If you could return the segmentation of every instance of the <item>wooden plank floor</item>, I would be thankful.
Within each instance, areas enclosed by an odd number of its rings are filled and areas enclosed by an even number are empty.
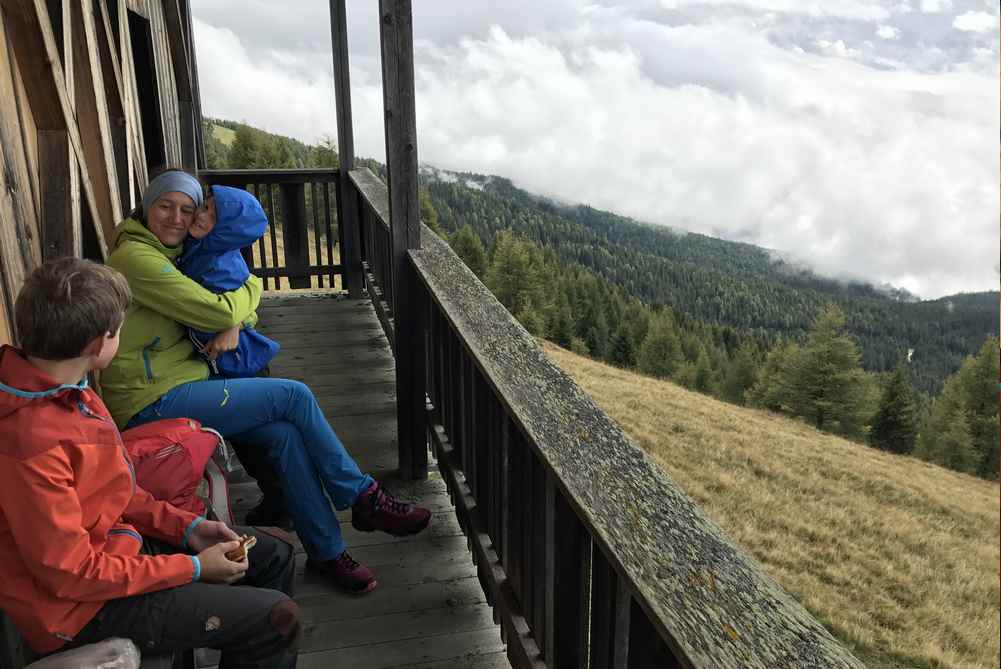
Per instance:
[[[341,292],[295,296],[267,297],[261,302],[259,330],[282,343],[282,350],[271,366],[273,376],[302,380],[312,388],[333,427],[361,467],[389,487],[399,497],[429,507],[434,514],[429,528],[416,537],[396,538],[380,533],[359,533],[350,526],[350,511],[338,514],[351,555],[374,570],[380,585],[368,595],[351,597],[304,570],[305,555],[297,548],[296,598],[306,619],[299,668],[377,669],[395,667],[442,669],[511,667],[505,656],[498,628],[494,623],[444,485],[433,462],[428,480],[414,483],[402,482],[397,475],[394,359],[369,300],[349,300]],[[258,501],[259,491],[252,481],[232,486],[238,519]]]

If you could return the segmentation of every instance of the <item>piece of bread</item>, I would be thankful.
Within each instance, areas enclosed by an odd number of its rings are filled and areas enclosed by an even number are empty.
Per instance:
[[[240,545],[236,548],[226,553],[226,558],[235,562],[240,562],[247,559],[249,550],[256,544],[257,540],[255,536],[251,535],[244,535],[240,537]]]

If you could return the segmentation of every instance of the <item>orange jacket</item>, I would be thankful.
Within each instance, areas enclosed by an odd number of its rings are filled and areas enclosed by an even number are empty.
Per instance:
[[[199,517],[154,499],[137,485],[118,430],[101,400],[85,383],[59,386],[32,365],[15,348],[0,347],[0,605],[36,652],[52,652],[71,639],[93,618],[107,600],[156,591],[195,581],[201,569],[197,559],[185,554],[152,556],[139,554],[143,534],[181,546]]]

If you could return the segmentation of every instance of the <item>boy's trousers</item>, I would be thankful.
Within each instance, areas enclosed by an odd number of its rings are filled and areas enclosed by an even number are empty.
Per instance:
[[[235,527],[236,534],[255,534],[258,543],[250,550],[247,576],[235,585],[195,583],[156,592],[108,601],[99,612],[63,650],[113,637],[130,638],[143,654],[162,654],[191,648],[208,647],[222,650],[219,669],[290,669],[295,667],[297,648],[301,632],[297,606],[286,593],[290,594],[294,569],[292,546],[255,528]],[[145,537],[143,553],[158,554],[180,552],[178,548]]]

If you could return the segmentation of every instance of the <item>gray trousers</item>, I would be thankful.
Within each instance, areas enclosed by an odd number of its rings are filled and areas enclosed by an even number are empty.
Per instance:
[[[248,574],[235,585],[195,583],[156,592],[108,601],[97,614],[63,650],[113,637],[131,638],[143,654],[160,654],[194,648],[207,647],[222,650],[219,669],[291,669],[295,667],[297,648],[301,634],[298,608],[291,598],[294,561],[291,545],[279,538],[281,532],[245,527],[235,527],[236,534],[255,534],[258,544],[251,550]],[[179,549],[146,537],[143,551],[152,554],[176,553]]]

